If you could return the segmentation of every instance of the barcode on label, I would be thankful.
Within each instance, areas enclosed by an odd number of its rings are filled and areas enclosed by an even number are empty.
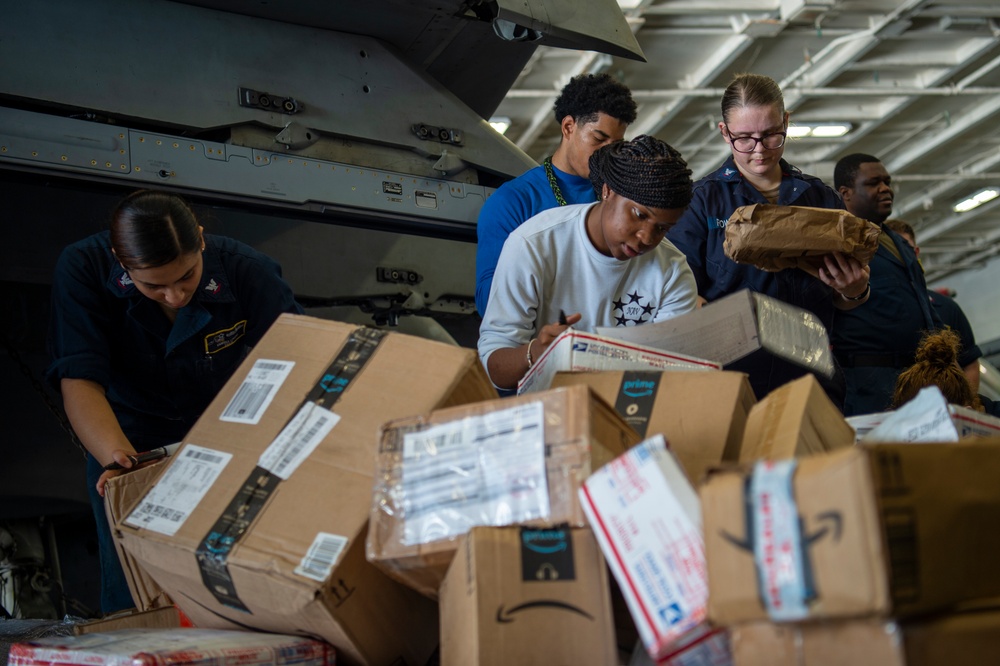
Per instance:
[[[222,419],[227,420],[231,419],[248,420],[256,418],[262,404],[269,394],[274,388],[274,384],[244,382],[238,390],[223,413]]]
[[[135,513],[131,519],[136,522],[144,525],[155,519],[163,520],[174,523],[178,523],[186,517],[186,513],[161,505],[143,504]]]
[[[291,444],[282,457],[271,471],[277,476],[285,478],[286,469],[295,463],[297,467],[299,455],[308,447],[315,448],[317,435],[324,435],[329,431],[326,427],[331,420],[332,414],[328,416],[319,416],[304,433],[300,433],[294,437]]]
[[[322,582],[328,577],[348,542],[348,539],[342,536],[320,532],[316,537],[309,550],[294,573]]]
[[[275,360],[258,359],[253,366],[220,416],[220,420],[254,425],[257,424],[293,368],[295,362]]]
[[[185,457],[207,462],[212,463],[219,463],[223,461],[223,456],[217,454],[189,449],[185,449]]]

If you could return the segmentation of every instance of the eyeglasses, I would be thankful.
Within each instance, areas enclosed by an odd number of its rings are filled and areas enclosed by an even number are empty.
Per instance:
[[[730,138],[731,144],[736,152],[747,153],[751,153],[755,151],[759,142],[765,149],[772,150],[782,147],[786,137],[786,132],[777,132],[764,135],[760,137],[746,136],[741,136],[737,137],[729,130],[728,125],[725,125],[727,133]]]

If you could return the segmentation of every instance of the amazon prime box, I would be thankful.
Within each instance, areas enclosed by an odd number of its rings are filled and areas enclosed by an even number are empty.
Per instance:
[[[582,528],[587,524],[577,494],[580,484],[596,469],[627,450],[640,439],[613,408],[586,387],[579,385],[455,407],[386,422],[379,432],[378,468],[371,503],[370,528],[367,539],[367,558],[396,579],[434,599],[463,536],[475,525],[566,524]]]
[[[609,583],[604,559],[590,529],[561,526],[542,527],[472,527],[457,552],[440,590],[441,634],[441,666],[535,664],[565,664],[602,666],[618,663]]]
[[[950,612],[1000,595],[1000,531],[994,529],[1000,508],[1000,439],[979,439],[948,443],[863,445],[796,459],[758,462],[754,467],[710,475],[700,489],[709,580],[708,616],[714,623],[729,625],[767,619],[784,622],[854,617],[868,615],[904,617],[933,612]]]
[[[281,315],[183,440],[183,445],[117,528],[125,548],[199,628],[245,628],[322,637],[337,648],[339,664],[424,664],[438,645],[437,605],[386,576],[364,559],[379,426],[387,419],[497,397],[474,351],[397,333],[296,315]]]
[[[559,372],[553,380],[552,387],[585,384],[615,408],[624,419],[643,439],[662,433],[683,467],[692,484],[697,485],[707,469],[724,461],[736,462],[748,417],[756,401],[747,377],[744,373],[727,372],[650,371],[625,371]]]

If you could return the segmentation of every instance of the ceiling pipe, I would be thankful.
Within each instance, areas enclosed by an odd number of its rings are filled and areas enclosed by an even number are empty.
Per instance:
[[[963,96],[984,96],[1000,94],[1000,87],[973,87],[959,88],[955,86],[930,88],[907,87],[879,88],[866,87],[844,88],[821,87],[815,88],[796,88],[795,92],[807,97],[866,96],[883,98],[896,96],[909,97],[931,96],[940,97]],[[722,98],[725,88],[678,88],[676,89],[632,89],[632,96],[636,99],[648,99],[686,97]],[[507,98],[531,98],[552,97],[552,91],[540,89],[516,89],[508,92]]]

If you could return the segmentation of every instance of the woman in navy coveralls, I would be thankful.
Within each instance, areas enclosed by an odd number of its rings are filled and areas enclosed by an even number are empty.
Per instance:
[[[844,209],[840,196],[818,178],[805,174],[782,159],[789,115],[785,110],[781,90],[770,77],[753,74],[739,74],[729,86],[722,97],[722,121],[718,123],[719,132],[731,148],[731,155],[721,167],[695,184],[693,199],[686,212],[668,234],[668,239],[685,254],[697,280],[699,297],[708,303],[745,288],[814,312],[828,329],[832,325],[834,308],[850,309],[867,299],[868,269],[852,258],[836,253],[826,256],[818,278],[798,269],[769,272],[732,261],[724,254],[725,225],[737,207],[756,203]],[[748,373],[758,400],[783,383],[807,373],[805,369],[773,357],[756,354],[726,367]],[[824,387],[839,406],[843,401],[843,388],[825,382]]]
[[[239,241],[205,234],[190,208],[176,195],[141,190],[124,199],[114,213],[110,231],[98,233],[65,248],[58,261],[53,282],[49,344],[52,360],[47,379],[61,391],[66,412],[75,431],[86,448],[88,487],[98,529],[102,575],[102,610],[106,613],[134,606],[119,564],[103,508],[104,483],[114,473],[102,468],[113,461],[131,468],[128,455],[180,441],[244,358],[282,312],[302,313],[276,262]]]

